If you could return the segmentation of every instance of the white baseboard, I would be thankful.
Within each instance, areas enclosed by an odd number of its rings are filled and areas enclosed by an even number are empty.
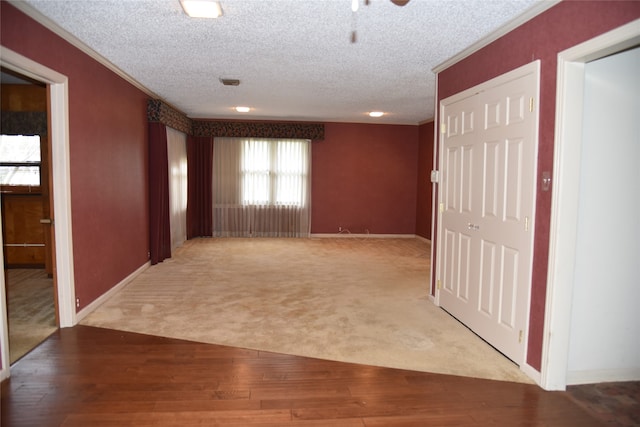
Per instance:
[[[344,232],[345,233],[314,233],[310,234],[310,237],[317,238],[417,238],[423,238],[414,234],[376,234],[366,233],[360,234]]]
[[[567,371],[567,385],[594,384],[594,383],[611,382],[636,381],[640,381],[640,368],[629,368],[625,369],[597,370],[571,371]]]
[[[541,373],[539,372],[534,368],[525,362],[524,364],[520,366],[520,370],[528,377],[532,379],[536,384],[541,385],[541,379],[542,381]]]
[[[150,266],[150,262],[148,261],[124,279],[109,290],[99,297],[76,314],[77,322],[78,323],[105,302],[112,296],[117,292],[124,287]]]
[[[427,243],[431,244],[431,240],[419,235],[414,235],[414,237]]]

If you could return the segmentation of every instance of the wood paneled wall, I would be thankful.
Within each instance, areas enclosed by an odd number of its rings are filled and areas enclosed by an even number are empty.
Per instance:
[[[45,263],[44,229],[39,221],[43,217],[42,198],[41,194],[3,194],[2,201],[5,263],[9,267],[42,267]]]
[[[47,267],[47,271],[51,274],[51,249],[48,226],[43,226],[40,222],[41,218],[49,218],[49,210],[48,147],[46,135],[41,135],[41,156],[42,160],[41,175],[41,186],[33,188],[23,187],[2,187],[3,234],[5,265],[9,267]],[[46,86],[27,84],[3,84],[1,90],[0,104],[2,112],[47,112],[47,91]]]
[[[42,112],[47,112],[47,106],[46,87],[44,86],[25,84],[2,84],[1,111]]]

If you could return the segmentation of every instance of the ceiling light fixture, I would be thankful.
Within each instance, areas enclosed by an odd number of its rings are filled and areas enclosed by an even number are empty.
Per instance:
[[[193,18],[217,18],[223,15],[222,8],[219,1],[215,0],[180,0],[181,5],[187,15]]]
[[[250,107],[240,106],[235,107],[235,109],[236,111],[242,113],[246,113],[250,111],[251,110]]]
[[[377,111],[373,111],[369,113],[369,116],[372,117],[376,118],[381,117],[384,115],[384,112]]]

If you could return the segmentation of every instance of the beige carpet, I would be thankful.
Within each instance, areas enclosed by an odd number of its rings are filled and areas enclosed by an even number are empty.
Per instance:
[[[43,269],[9,269],[7,279],[7,299],[8,318],[10,363],[13,363],[37,346],[56,330],[53,281]]]
[[[88,325],[204,342],[341,361],[438,373],[523,382],[531,382],[516,366],[431,302],[427,293],[429,270],[429,243],[419,239],[331,238],[289,239],[237,239],[198,239],[187,242],[171,259],[148,269],[80,323]]]

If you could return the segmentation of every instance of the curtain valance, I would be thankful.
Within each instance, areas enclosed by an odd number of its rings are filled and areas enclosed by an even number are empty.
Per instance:
[[[194,120],[160,100],[150,99],[148,103],[147,114],[149,122],[157,122],[196,137],[241,137],[264,138],[299,139],[324,140],[324,125],[313,123],[290,123],[223,121],[215,120]]]
[[[203,120],[197,120],[193,122],[193,135],[199,137],[237,137],[260,138],[297,139],[320,140],[324,140],[324,125],[311,123],[289,123],[257,122],[246,122]]]
[[[47,135],[47,112],[28,112],[6,111],[2,111],[1,115],[0,129],[1,133],[7,135]]]
[[[164,103],[163,101],[151,99],[148,102],[147,111],[148,121],[152,123],[156,122],[180,131],[188,135],[192,135],[192,119],[188,118],[186,115]]]

